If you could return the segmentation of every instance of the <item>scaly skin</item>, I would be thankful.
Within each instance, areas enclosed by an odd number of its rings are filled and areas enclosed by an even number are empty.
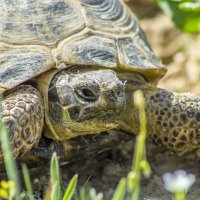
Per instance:
[[[174,93],[158,88],[150,89],[142,90],[145,98],[146,105],[147,127],[147,132],[148,138],[152,139],[153,143],[159,146],[167,147],[169,149],[178,153],[183,153],[192,151],[198,149],[200,146],[200,98],[196,96],[189,93]],[[128,126],[130,130],[134,132],[138,134],[139,126],[138,111],[133,104],[133,93],[127,93],[127,104],[129,105],[126,110],[125,115],[130,117],[124,117],[124,121],[126,122],[126,130]],[[131,108],[133,108],[131,113],[130,110]]]
[[[13,153],[14,157],[18,157],[19,155],[23,155],[27,152],[32,148],[37,145],[41,137],[44,119],[44,114],[43,101],[40,94],[36,89],[31,86],[27,85],[21,85],[3,99],[5,100],[2,103],[3,112],[2,113],[2,117],[3,121],[6,125],[8,131],[11,144],[13,148]],[[2,154],[0,154],[0,160],[2,160]]]

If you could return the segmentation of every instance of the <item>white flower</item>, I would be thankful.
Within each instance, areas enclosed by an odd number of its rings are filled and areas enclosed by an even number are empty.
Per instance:
[[[182,192],[186,192],[192,185],[195,181],[195,176],[192,174],[188,174],[183,170],[178,170],[173,173],[167,173],[163,175],[164,186],[166,190],[173,193]]]

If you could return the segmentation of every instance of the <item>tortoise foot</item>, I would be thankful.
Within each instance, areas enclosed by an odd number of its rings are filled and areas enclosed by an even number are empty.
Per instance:
[[[13,149],[13,153],[14,157],[17,157],[24,154],[29,151],[32,147],[37,145],[41,136],[43,124],[44,113],[43,102],[41,97],[39,93],[36,89],[31,86],[27,85],[21,85],[12,92],[5,97],[2,103],[3,112],[2,113],[2,118],[7,128],[11,144]],[[0,156],[0,160],[2,160],[2,153]]]

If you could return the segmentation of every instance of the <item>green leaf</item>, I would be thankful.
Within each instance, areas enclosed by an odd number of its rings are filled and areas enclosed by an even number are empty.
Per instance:
[[[60,200],[62,196],[61,185],[60,176],[59,167],[58,158],[55,152],[52,156],[50,169],[51,183],[51,200]]]
[[[73,195],[77,184],[78,176],[79,175],[75,175],[71,180],[68,186],[64,195],[63,200],[70,200],[71,199]]]
[[[34,200],[33,192],[31,183],[30,178],[30,176],[26,165],[24,163],[22,166],[22,170],[24,179],[27,192],[30,200]]]
[[[126,189],[126,179],[124,178],[122,179],[121,179],[117,187],[117,189],[116,189],[114,194],[112,200],[123,200],[125,195]]]
[[[16,186],[15,199],[18,200],[20,199],[20,190],[21,190],[19,182],[19,178],[18,174],[15,160],[13,158],[11,146],[9,140],[8,133],[6,127],[3,122],[2,120],[2,116],[0,114],[0,126],[1,142],[1,146],[3,154],[3,156],[5,164],[6,170],[8,177],[9,180],[14,182],[15,188]],[[2,100],[2,96],[0,96],[0,113],[2,113],[2,108],[1,104]]]
[[[103,200],[103,195],[104,194],[100,193],[97,194],[95,189],[93,188],[92,187],[89,191],[89,199],[94,200]]]
[[[200,24],[200,2],[197,2],[193,0],[172,0],[156,0],[156,1],[158,4],[163,10],[165,12],[169,15],[170,15],[176,26],[183,30],[183,31],[193,33],[197,33],[199,32]]]
[[[180,10],[188,12],[192,11],[190,12],[199,12],[200,10],[200,3],[195,2],[197,3],[195,3],[186,2],[179,4],[179,6]]]
[[[88,200],[89,189],[88,186],[83,186],[85,187],[81,187],[79,194],[79,198],[75,200]]]

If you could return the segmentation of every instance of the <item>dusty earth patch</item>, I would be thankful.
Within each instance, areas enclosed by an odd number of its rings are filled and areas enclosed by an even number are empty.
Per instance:
[[[167,65],[169,70],[166,76],[160,81],[159,85],[160,87],[179,92],[188,91],[200,94],[200,86],[199,82],[200,72],[200,53],[199,49],[200,45],[200,35],[191,35],[183,33],[174,26],[169,17],[164,15],[150,0],[141,0],[133,1],[129,0],[129,4],[139,17],[141,25],[147,34],[153,49],[158,57]],[[69,180],[75,173],[79,173],[79,186],[83,185],[87,182],[99,192],[103,192],[105,199],[110,200],[115,188],[121,177],[126,176],[130,169],[133,156],[134,140],[115,148],[110,152],[103,153],[102,155],[62,167],[62,174],[66,185]],[[196,182],[189,192],[187,200],[200,200],[200,159],[197,155],[187,154],[189,155],[179,156],[175,155],[165,150],[158,148],[151,144],[148,144],[147,153],[148,151],[148,160],[151,166],[152,172],[151,177],[148,179],[143,178],[141,185],[141,199],[162,200],[166,200],[171,199],[171,195],[167,192],[164,189],[161,176],[167,172],[172,172],[177,169],[183,169],[196,175]]]

